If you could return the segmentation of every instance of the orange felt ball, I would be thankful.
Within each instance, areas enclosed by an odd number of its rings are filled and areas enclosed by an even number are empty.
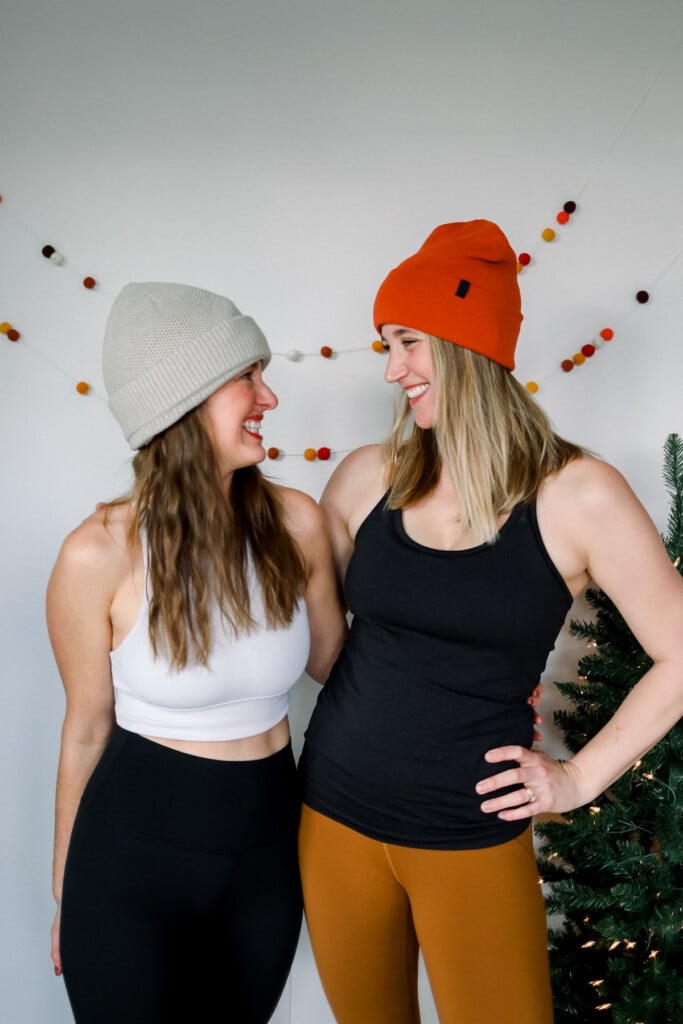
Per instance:
[[[563,225],[567,223],[570,219],[570,214],[563,210],[558,213],[556,217],[557,222]]]
[[[384,353],[385,351],[384,343],[380,340],[375,340],[372,344],[372,350],[378,353]]]
[[[556,237],[556,233],[553,229],[548,227],[542,231],[541,236],[545,242],[549,242],[553,241]]]
[[[537,382],[531,380],[526,383],[526,388],[530,393],[534,394],[538,392],[539,386]]]
[[[76,390],[79,394],[83,395],[87,394],[90,390],[90,386],[86,381],[81,381],[76,384]]]
[[[304,458],[308,461],[316,461],[316,453],[315,449],[311,448],[307,448],[304,452]]]
[[[15,342],[21,337],[20,332],[13,328],[10,328],[7,332],[7,338],[11,341]]]
[[[583,353],[579,352],[575,353],[572,359],[575,365],[581,365],[586,361],[586,357]]]
[[[325,358],[331,358],[333,353],[332,347],[327,346],[323,346],[320,350],[320,354]]]
[[[607,341],[611,340],[613,338],[614,334],[613,330],[609,328],[605,328],[600,331],[600,337]]]
[[[93,289],[96,285],[96,280],[92,277],[88,276],[83,279],[83,286],[87,289]]]
[[[269,459],[273,460],[277,460],[280,454],[280,450],[276,447],[270,447],[267,451],[267,455]]]
[[[11,328],[11,324],[8,322],[2,322],[0,325],[0,333],[4,334],[6,335]]]
[[[570,359],[566,359],[561,362],[561,367],[564,372],[570,372],[574,367],[574,362]]]

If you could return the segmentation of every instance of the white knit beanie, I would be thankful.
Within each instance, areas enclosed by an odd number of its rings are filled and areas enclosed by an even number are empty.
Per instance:
[[[256,323],[225,297],[190,286],[168,283],[132,283],[125,286],[114,301],[105,329],[103,353],[103,374],[111,410],[119,422],[132,449],[138,449],[198,405],[224,383],[258,361],[267,366],[271,356],[267,341]]]

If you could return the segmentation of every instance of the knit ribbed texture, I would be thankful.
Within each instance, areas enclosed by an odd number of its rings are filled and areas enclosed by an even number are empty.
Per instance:
[[[396,324],[439,337],[482,354],[510,369],[514,369],[514,353],[522,319],[516,256],[500,228],[485,219],[467,222],[446,224],[436,227],[418,251],[390,272],[378,291],[374,309],[374,324],[379,333],[384,324]]]
[[[119,422],[132,449],[140,448],[203,401],[224,383],[258,361],[267,366],[271,356],[267,341],[255,322],[245,315],[227,298],[195,287],[168,283],[132,283],[125,286],[114,301],[105,330],[103,353],[103,373],[111,410]]]

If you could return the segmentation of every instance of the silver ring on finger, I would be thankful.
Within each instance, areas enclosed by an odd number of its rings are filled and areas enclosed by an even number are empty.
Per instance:
[[[525,788],[528,798],[528,803],[534,803],[537,798],[535,793],[531,787],[527,786]]]

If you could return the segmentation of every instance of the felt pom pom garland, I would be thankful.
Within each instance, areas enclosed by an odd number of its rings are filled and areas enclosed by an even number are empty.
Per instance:
[[[370,351],[383,355],[387,350],[382,340],[377,339],[361,347],[339,350],[326,343],[314,352],[292,347],[283,352],[274,351],[273,355],[295,363],[314,356],[332,363],[338,356]],[[556,227],[547,226],[540,231],[540,237],[546,244],[552,244],[558,237],[558,230],[567,227],[578,208],[577,200],[582,194],[623,133],[624,128],[598,164],[593,174],[578,191],[576,199],[566,200],[555,216]],[[574,354],[561,360],[557,368],[566,375],[591,360],[602,347],[614,337],[613,328],[606,327],[601,329],[595,337],[581,345]],[[84,291],[106,293],[95,277],[89,274],[83,275],[71,269],[64,255],[53,244],[43,242],[39,248],[44,259],[56,267],[64,267],[68,276],[76,274]],[[309,462],[328,461],[336,454],[342,454],[350,449],[334,450],[326,446],[308,447],[297,453],[287,453],[276,447],[270,447],[267,452],[268,459],[277,460],[295,454]],[[64,375],[71,376],[63,368],[22,338],[22,333],[7,320],[0,323],[0,333],[13,343],[20,341]],[[531,251],[519,251],[518,256],[518,274],[533,265],[535,258]],[[82,396],[92,394],[104,401],[86,380],[78,380],[74,385],[75,392]],[[637,304],[642,307],[651,301],[651,290],[641,288],[633,293]],[[683,254],[681,249],[650,286],[654,287]],[[525,387],[532,394],[538,393],[542,383],[537,380],[528,380]],[[0,194],[1,215],[11,213],[11,204],[6,204]],[[30,233],[36,235],[17,217],[18,222]]]

